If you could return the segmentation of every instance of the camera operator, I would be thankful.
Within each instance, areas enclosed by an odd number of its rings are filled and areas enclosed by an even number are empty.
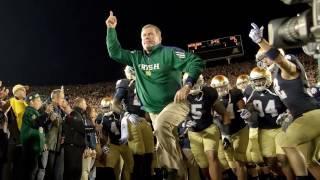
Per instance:
[[[306,145],[309,143],[313,144],[315,139],[320,136],[320,129],[318,128],[320,125],[320,110],[315,99],[307,93],[308,84],[304,68],[297,57],[290,55],[283,56],[278,49],[271,47],[267,41],[263,37],[263,27],[259,28],[256,24],[252,23],[252,27],[249,36],[254,42],[260,46],[259,52],[263,55],[259,57],[259,60],[268,65],[275,64],[273,71],[273,78],[274,89],[277,94],[293,116],[291,124],[287,128],[285,132],[278,142],[287,155],[290,163],[298,179],[307,179],[308,173],[304,158],[308,161],[308,156],[313,156],[308,154],[303,157],[297,148],[297,146]],[[308,167],[310,171],[316,178],[320,178],[320,170],[319,166]],[[313,151],[311,148],[309,151]]]

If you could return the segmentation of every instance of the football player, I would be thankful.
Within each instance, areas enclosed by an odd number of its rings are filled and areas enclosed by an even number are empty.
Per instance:
[[[270,72],[266,69],[258,67],[254,67],[250,74],[251,86],[246,88],[245,93],[244,93],[247,99],[247,105],[248,109],[252,109],[251,114],[256,113],[253,120],[251,118],[251,123],[248,123],[250,127],[249,139],[257,139],[260,147],[260,152],[254,152],[250,154],[257,156],[261,154],[264,159],[264,164],[257,162],[255,163],[260,163],[260,167],[266,165],[268,166],[262,168],[264,176],[271,176],[270,169],[277,171],[277,159],[281,165],[282,170],[285,175],[287,179],[293,179],[293,175],[291,171],[290,167],[286,161],[286,157],[280,146],[276,144],[275,140],[281,131],[282,131],[280,127],[277,123],[277,119],[280,114],[285,113],[287,109],[280,99],[275,93],[272,88],[272,76]],[[259,157],[251,157],[254,159],[259,159]],[[259,150],[256,148],[252,148],[252,150]],[[257,121],[257,123],[252,123],[252,121]]]
[[[188,131],[188,135],[190,142],[191,150],[194,155],[196,160],[202,171],[203,175],[209,179],[218,179],[222,178],[220,165],[218,157],[218,151],[220,134],[219,129],[213,122],[213,117],[211,111],[213,110],[223,117],[223,121],[226,123],[230,123],[229,117],[223,104],[218,98],[218,94],[215,88],[209,87],[204,86],[204,80],[202,75],[200,75],[195,85],[194,85],[187,98],[190,104],[190,112],[186,121],[192,121],[186,124],[191,124]],[[188,76],[186,72],[183,77],[183,83],[185,83]]]
[[[118,179],[119,173],[123,175],[125,180],[130,180],[132,175],[134,162],[133,161],[133,157],[132,152],[128,145],[127,141],[124,140],[129,138],[124,136],[129,136],[128,132],[123,130],[126,126],[125,124],[130,120],[123,118],[121,118],[120,114],[113,111],[108,112],[103,114],[97,121],[97,123],[102,125],[102,134],[109,140],[105,144],[101,144],[102,146],[102,150],[106,157],[105,162],[107,167],[104,171],[104,173],[108,173],[107,177],[111,179]],[[112,102],[102,102],[104,108],[108,108],[112,107]],[[119,164],[121,164],[121,160],[122,158],[124,163],[122,169],[123,173],[119,172]]]
[[[145,116],[145,112],[142,108],[142,106],[136,93],[135,82],[135,72],[132,66],[126,66],[124,70],[127,79],[122,79],[117,81],[116,86],[116,91],[113,99],[113,103],[112,110],[120,114],[126,113],[130,116],[133,121],[128,122],[129,138],[128,144],[134,155],[134,169],[133,173],[134,179],[151,179],[151,167],[153,155],[154,146],[153,135],[151,125],[146,121]]]
[[[231,121],[230,125],[228,126],[223,125],[223,129],[220,129],[223,136],[222,140],[225,147],[227,153],[226,156],[227,159],[231,157],[236,161],[236,170],[238,179],[246,179],[247,175],[246,174],[245,164],[246,160],[246,151],[248,143],[248,138],[249,134],[248,127],[245,122],[240,116],[240,113],[243,112],[244,114],[249,111],[245,109],[245,104],[241,90],[235,88],[231,89],[228,78],[222,75],[214,76],[211,82],[211,86],[217,90],[219,98],[219,101],[223,103],[227,111]]]
[[[315,139],[320,136],[320,129],[314,127],[319,127],[320,123],[320,110],[316,100],[307,93],[308,84],[306,74],[304,68],[297,57],[290,55],[282,55],[278,49],[272,47],[263,37],[263,27],[259,28],[256,24],[252,23],[252,28],[249,35],[252,40],[260,46],[260,50],[262,56],[258,59],[268,65],[274,64],[273,73],[273,84],[275,92],[280,98],[292,115],[293,117],[291,124],[289,125],[279,143],[287,155],[290,163],[298,179],[306,179],[308,172],[304,159],[308,159],[308,157],[303,157],[296,146],[310,143],[313,144]],[[320,178],[320,171],[319,166],[312,166],[308,168],[315,177]]]
[[[236,82],[236,87],[242,91],[244,94],[244,92],[246,88],[250,83],[249,76],[246,74],[242,74],[238,76]]]

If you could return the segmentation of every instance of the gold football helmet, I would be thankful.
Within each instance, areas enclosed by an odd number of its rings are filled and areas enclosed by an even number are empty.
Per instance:
[[[112,104],[112,97],[104,97],[101,101],[100,105],[101,107],[102,108],[106,110],[111,110]]]
[[[211,87],[216,88],[217,91],[220,97],[227,95],[229,91],[229,81],[227,77],[223,75],[217,75],[213,77],[211,81]]]
[[[243,75],[239,75],[237,78],[236,83],[236,87],[242,91],[242,93],[249,84],[250,82],[250,79],[248,75],[246,74],[241,74]]]
[[[252,88],[257,91],[263,91],[269,87],[272,83],[272,76],[270,72],[266,69],[258,67],[254,67],[250,73],[250,79]]]

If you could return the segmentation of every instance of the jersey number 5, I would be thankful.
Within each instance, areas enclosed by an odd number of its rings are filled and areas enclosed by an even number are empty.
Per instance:
[[[202,104],[191,104],[191,110],[192,118],[195,120],[201,119],[202,115],[201,108],[202,110]]]

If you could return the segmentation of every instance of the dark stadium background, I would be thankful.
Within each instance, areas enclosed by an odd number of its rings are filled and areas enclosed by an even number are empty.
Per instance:
[[[215,1],[205,0],[191,1],[157,0],[153,1],[95,0],[0,0],[0,79],[7,84],[23,83],[33,85],[65,84],[82,83],[91,83],[103,81],[112,81],[123,76],[122,65],[111,61],[108,57],[105,42],[106,27],[105,20],[110,10],[113,10],[118,19],[118,25],[117,29],[121,44],[125,48],[140,48],[140,28],[147,23],[157,24],[163,31],[163,44],[185,48],[187,43],[197,41],[238,34],[242,35],[245,52],[244,58],[235,59],[232,61],[252,60],[257,47],[247,38],[251,21],[266,27],[269,20],[285,16],[293,16],[307,8],[307,5],[288,6],[277,0],[251,0],[241,1],[231,0]],[[225,63],[223,60],[219,62],[210,63],[210,65]]]

